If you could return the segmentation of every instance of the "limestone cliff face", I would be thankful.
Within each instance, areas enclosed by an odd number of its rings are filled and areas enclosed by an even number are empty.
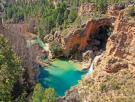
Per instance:
[[[112,72],[116,72],[121,69],[126,68],[134,69],[132,71],[135,69],[135,23],[134,19],[128,20],[129,19],[126,14],[123,13],[125,12],[121,12],[118,17],[116,21],[115,22],[114,30],[113,33],[108,40],[106,48],[107,48],[103,57],[101,60],[100,64],[99,64],[96,66],[102,68],[102,67],[106,69],[106,71],[111,73]]]
[[[112,18],[103,18],[105,19],[92,20],[88,21],[85,27],[81,29],[79,29],[68,35],[65,39],[65,44],[64,48],[65,46],[64,52],[65,54],[69,54],[71,50],[76,49],[76,50],[80,50],[81,51],[85,49],[88,44],[87,41],[90,40],[90,36],[94,34],[100,27],[105,26],[112,26],[113,21]]]
[[[135,86],[134,88],[135,82],[134,83],[135,73],[135,19],[134,17],[130,17],[126,10],[121,10],[116,18],[116,20],[114,24],[114,28],[113,32],[107,41],[106,49],[103,53],[103,55],[94,65],[94,72],[89,76],[80,81],[78,86],[67,92],[67,94],[65,98],[60,100],[60,102],[125,102],[131,102],[135,100],[134,93],[135,95]]]

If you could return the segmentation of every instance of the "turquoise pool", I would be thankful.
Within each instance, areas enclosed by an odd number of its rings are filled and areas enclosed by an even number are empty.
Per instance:
[[[38,78],[39,81],[45,88],[50,87],[54,88],[58,95],[59,96],[64,96],[66,91],[70,89],[72,86],[77,85],[79,79],[80,80],[82,76],[83,75],[87,73],[86,71],[79,71],[79,65],[76,64],[65,60],[60,60],[58,59],[53,62],[52,63],[49,67],[48,65],[48,68],[41,68],[39,77]]]

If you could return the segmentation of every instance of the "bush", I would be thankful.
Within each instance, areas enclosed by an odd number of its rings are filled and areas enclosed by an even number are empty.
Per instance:
[[[22,70],[21,64],[19,59],[12,50],[11,47],[7,46],[10,44],[0,35],[0,102],[10,102],[12,99],[11,91],[13,90],[14,85],[19,78],[20,72],[21,74],[21,68]]]
[[[113,79],[111,81],[111,86],[113,90],[115,90],[120,89],[120,86],[117,80]]]
[[[57,96],[55,90],[53,88],[49,88],[45,90],[43,97],[42,102],[56,102],[57,101],[57,97],[55,96]]]
[[[97,6],[97,10],[102,13],[105,13],[107,9],[107,4],[108,6],[107,0],[100,0],[96,1]]]
[[[34,89],[34,91],[32,97],[32,102],[56,102],[57,98],[57,96],[55,90],[53,88],[49,88],[45,89],[41,86],[42,85],[38,83],[38,85],[37,83]]]
[[[108,87],[107,86],[105,83],[101,83],[100,88],[102,93],[103,92],[107,92],[108,91]]]
[[[55,41],[51,43],[50,48],[50,49],[54,56],[60,56],[62,53],[62,48],[60,44],[57,42]]]
[[[112,4],[118,4],[123,2],[125,0],[109,0],[109,3]]]
[[[74,22],[77,17],[77,9],[72,8],[68,17],[69,22],[72,23]]]
[[[128,14],[131,16],[135,16],[135,6],[131,6],[133,7],[129,7],[128,10]]]

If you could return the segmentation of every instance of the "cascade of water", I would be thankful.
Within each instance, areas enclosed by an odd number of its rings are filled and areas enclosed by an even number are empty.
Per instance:
[[[93,66],[94,68],[94,60],[91,64],[89,69],[87,75],[91,75],[89,74],[93,73],[94,69]]]
[[[87,76],[89,76],[92,72],[93,74],[94,69],[94,65],[98,60],[98,59],[102,57],[103,54],[99,54],[101,55],[96,56],[92,62],[88,71]]]

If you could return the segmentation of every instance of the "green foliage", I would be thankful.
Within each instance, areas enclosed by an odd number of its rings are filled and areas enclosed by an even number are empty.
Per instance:
[[[50,49],[52,53],[56,56],[60,54],[62,51],[61,45],[57,42],[55,41],[50,44]]]
[[[120,85],[117,80],[113,79],[111,81],[111,86],[113,90],[115,90],[120,89]]]
[[[135,16],[135,6],[130,6],[132,7],[129,7],[127,11],[130,16]]]
[[[80,4],[89,3],[95,2],[95,0],[80,0]]]
[[[112,4],[118,4],[123,2],[125,0],[109,0],[109,3]]]
[[[73,23],[77,17],[77,9],[72,8],[68,17],[70,23]]]
[[[100,86],[101,92],[107,92],[108,90],[108,88],[106,84],[104,83],[103,82]]]
[[[1,36],[0,37],[0,101],[5,101],[3,102],[11,101],[12,98],[11,93],[13,87],[15,83],[19,78],[19,76],[21,72],[21,66],[19,58],[15,55],[11,48],[11,47],[8,46],[8,42]]]
[[[42,102],[56,102],[57,100],[55,90],[53,88],[49,88],[45,90]]]
[[[16,102],[27,102],[28,101],[26,97],[27,97],[27,92],[25,90],[19,97],[14,100]]]
[[[35,102],[42,102],[43,95],[44,93],[44,89],[40,84],[36,84],[35,89],[34,87],[34,91],[32,97],[32,101]]]
[[[81,27],[81,23],[82,23],[80,16],[79,18],[78,16],[74,22],[75,26],[77,26],[79,29]]]
[[[102,13],[105,13],[107,9],[107,0],[96,0],[97,10]]]
[[[35,17],[39,19],[39,23],[38,30],[39,34],[43,35],[46,34],[50,33],[53,28],[61,26],[64,22],[65,21],[68,19],[68,13],[69,15],[67,8],[67,4],[64,2],[59,3],[56,9],[54,6],[53,4],[52,6],[52,1],[44,0],[38,0],[34,2],[29,4],[22,2],[19,1],[15,4],[8,5],[5,10],[6,12],[6,19],[8,20],[12,20],[14,22],[18,22],[26,20],[28,20],[32,17]]]
[[[53,5],[53,0],[37,0],[31,3],[24,3],[23,1],[21,2],[20,0],[16,3],[12,4],[5,7],[6,17],[4,17],[8,20],[15,22],[25,21],[28,20],[33,17],[38,19],[39,23],[37,29],[38,27],[38,34],[39,32],[40,36],[43,36],[51,32],[52,30],[56,29],[58,30],[61,26],[61,28],[69,26],[71,23],[75,23],[74,22],[78,16],[78,8],[81,4],[86,3],[91,3],[91,2],[96,4],[97,10],[101,13],[105,13],[108,4],[116,3],[120,3],[124,0],[63,0],[60,2],[59,2],[57,6]]]
[[[36,84],[35,89],[34,87],[34,91],[32,97],[32,102],[56,102],[57,98],[56,95],[57,97],[55,90],[51,88],[44,89],[41,85],[42,84]]]

